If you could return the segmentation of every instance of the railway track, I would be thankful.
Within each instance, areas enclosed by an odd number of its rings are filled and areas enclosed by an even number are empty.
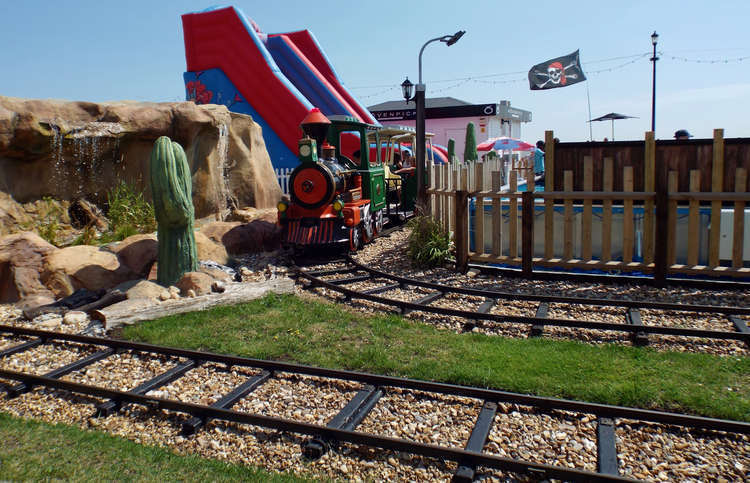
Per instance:
[[[554,478],[571,481],[625,481],[630,479],[620,475],[616,430],[619,425],[642,424],[704,434],[746,445],[750,423],[665,412],[526,395],[488,389],[447,384],[215,354],[91,336],[58,333],[10,326],[0,325],[0,375],[8,398],[14,398],[39,387],[96,397],[98,401],[91,411],[98,416],[108,416],[131,404],[188,414],[182,419],[181,430],[186,437],[199,433],[212,419],[307,435],[302,451],[308,458],[318,458],[341,442],[457,462],[453,481],[472,481],[479,471],[493,469],[532,476],[539,479]],[[520,420],[533,414],[553,414],[568,414],[574,419],[585,415],[595,439],[596,471],[536,462],[537,457],[525,459],[503,456],[487,442],[492,431],[506,431],[498,421]],[[425,442],[362,430],[367,419],[370,429],[379,413],[374,409],[389,397],[400,397],[404,392],[418,393],[419,397],[454,398],[459,406],[475,407],[474,420],[464,422],[470,426],[469,436],[459,446],[437,442]],[[275,391],[262,391],[282,375],[313,376],[323,386],[333,380],[346,382],[350,391],[342,396],[334,414],[318,425],[301,416],[289,418],[234,409],[242,405],[242,401],[256,397],[270,399],[278,397]],[[203,366],[212,366],[215,372],[217,364],[227,368],[242,368],[247,377],[233,387],[229,387],[210,404],[198,404],[163,395],[159,390]],[[172,361],[162,371],[133,387],[125,388],[91,380],[89,369],[124,354],[133,354],[142,359],[157,358]],[[46,347],[50,359],[41,371],[12,371],[14,357]],[[449,418],[448,414],[437,414],[437,419]],[[582,427],[568,426],[574,433]],[[575,438],[571,432],[564,437]]]
[[[493,329],[511,326],[528,327],[527,335],[542,336],[548,328],[566,328],[575,331],[587,330],[612,331],[627,334],[634,345],[646,345],[652,336],[670,336],[682,341],[701,339],[716,341],[736,341],[750,347],[750,330],[747,325],[750,309],[746,307],[676,303],[653,300],[621,300],[605,298],[526,294],[491,289],[449,285],[399,276],[366,266],[348,256],[338,267],[312,270],[296,266],[295,271],[298,277],[306,282],[308,288],[321,288],[342,294],[346,300],[364,300],[393,308],[402,314],[417,311],[464,319],[463,330],[470,331],[476,328]],[[549,317],[552,305],[558,306],[595,308],[591,319]],[[711,321],[707,328],[685,327],[669,319],[676,314],[703,317]],[[505,310],[506,306],[519,302],[535,305],[533,316],[517,315]],[[473,298],[475,302],[472,310],[453,308],[448,304],[436,305],[440,300]],[[643,314],[648,314],[650,322],[645,324]],[[613,322],[613,318],[622,320]]]

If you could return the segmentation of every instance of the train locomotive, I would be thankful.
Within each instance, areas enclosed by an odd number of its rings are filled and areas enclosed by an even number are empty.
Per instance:
[[[389,139],[379,133],[383,127],[364,123],[347,116],[325,116],[317,109],[312,109],[300,125],[304,135],[298,142],[298,155],[300,163],[292,172],[289,179],[289,196],[278,203],[278,223],[282,230],[282,243],[289,246],[318,246],[344,244],[354,251],[377,236],[388,219],[405,218],[416,197],[416,182],[413,176],[404,178],[394,177],[381,159]]]

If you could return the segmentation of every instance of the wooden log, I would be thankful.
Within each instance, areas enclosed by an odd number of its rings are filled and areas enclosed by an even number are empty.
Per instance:
[[[95,292],[84,289],[79,289],[72,294],[53,303],[23,310],[23,314],[26,319],[31,320],[43,314],[53,313],[56,314],[63,314],[71,310],[82,310],[78,308],[84,306],[99,299],[106,293],[103,289]]]
[[[500,199],[492,199],[492,254],[495,256],[500,256],[502,248],[502,207]],[[501,191],[501,173],[495,170],[492,174],[492,191],[497,192]]]
[[[602,248],[601,261],[605,263],[611,261],[612,213],[612,200],[607,199],[603,199],[602,204]],[[603,191],[611,192],[613,189],[613,158],[604,158],[603,181]]]
[[[736,201],[734,205],[733,234],[732,263],[732,267],[737,269],[743,266],[744,229],[744,215],[745,203],[741,201]],[[735,178],[735,192],[745,192],[747,183],[747,171],[743,168],[737,168]]]
[[[247,302],[264,296],[269,293],[285,294],[294,292],[294,281],[287,278],[282,278],[256,283],[241,283],[228,285],[223,293],[217,294],[211,294],[190,298],[184,298],[161,302],[151,299],[132,299],[123,301],[107,307],[91,311],[91,317],[102,322],[107,330],[140,321],[150,320],[171,315],[203,310],[222,305],[232,305]]]

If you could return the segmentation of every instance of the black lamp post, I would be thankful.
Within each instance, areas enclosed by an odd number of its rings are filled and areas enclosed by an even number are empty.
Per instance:
[[[653,57],[650,59],[653,63],[652,88],[652,110],[651,131],[655,133],[655,87],[656,65],[656,61],[660,59],[656,56],[656,47],[658,39],[658,34],[654,31],[655,32],[651,35],[651,39],[653,47]]]
[[[419,72],[419,79],[416,88],[416,96],[415,96],[417,116],[416,123],[416,134],[417,138],[416,155],[416,160],[417,164],[416,168],[418,204],[426,208],[425,164],[425,86],[422,81],[422,54],[426,46],[432,42],[437,41],[443,42],[450,46],[457,42],[465,33],[465,31],[458,31],[452,35],[447,35],[428,40],[420,49],[418,60]]]

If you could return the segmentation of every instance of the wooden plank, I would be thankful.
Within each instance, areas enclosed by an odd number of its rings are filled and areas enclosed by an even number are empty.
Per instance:
[[[674,265],[676,262],[676,231],[677,209],[677,201],[669,198],[668,205],[668,218],[667,222],[668,226],[667,239],[667,262],[668,266]],[[671,193],[675,192],[678,188],[678,171],[669,171],[668,176],[668,192]]]
[[[734,204],[733,231],[732,268],[741,268],[743,265],[744,227],[744,213],[745,203],[737,200]],[[747,184],[747,171],[743,168],[737,168],[735,176],[735,192],[745,192]]]
[[[477,193],[475,205],[475,215],[474,246],[476,254],[480,254],[484,253],[484,198],[479,194]],[[475,168],[475,189],[481,192],[484,188],[484,167],[483,163],[476,163]]]
[[[565,259],[569,259],[573,258],[573,199],[566,199],[564,202],[564,233],[563,237],[564,245],[563,256]],[[564,173],[564,191],[571,193],[573,190],[573,170],[566,170]]]
[[[688,229],[688,252],[687,261],[688,265],[697,265],[698,261],[699,241],[699,203],[696,199],[689,202]],[[690,191],[700,191],[700,170],[690,170]]]
[[[492,199],[492,253],[495,257],[501,255],[502,239],[502,207],[500,199]],[[501,173],[498,171],[492,171],[492,191],[496,192],[500,192],[502,184]]]
[[[643,243],[642,250],[644,263],[653,263],[654,257],[655,224],[654,211],[654,202],[647,199],[644,203],[643,232]],[[655,141],[654,132],[648,131],[645,137],[644,170],[643,174],[644,180],[644,184],[643,191],[655,191]]]
[[[545,199],[545,214],[544,219],[545,227],[544,258],[552,258],[554,255],[554,199]],[[545,131],[545,191],[555,191],[554,180],[554,138],[553,131]]]
[[[555,153],[554,134],[552,130],[545,131],[545,191],[554,191],[555,189],[554,183],[555,173]]]
[[[711,191],[715,193],[723,191],[724,159],[724,148],[723,129],[714,129],[712,171],[711,183],[712,187]],[[714,267],[719,266],[719,250],[721,227],[721,201],[716,200],[711,203],[711,216],[709,236],[709,247],[708,262],[709,266]]]
[[[514,258],[518,257],[517,234],[518,208],[518,199],[514,197],[510,198],[509,207],[509,253],[510,257]],[[510,190],[513,192],[517,191],[518,183],[517,170],[510,170]]]
[[[533,192],[528,191],[523,194],[522,203],[522,271],[525,277],[531,277],[533,272],[534,224],[534,201]]]
[[[453,170],[451,173],[451,190],[454,194],[453,200],[455,200],[455,194],[458,190],[459,174],[460,170]],[[452,201],[449,208],[449,212],[450,214],[449,219],[450,231],[455,232],[455,201]]]
[[[635,236],[634,226],[633,201],[626,198],[623,202],[623,254],[622,258],[623,262],[628,263],[632,262]],[[632,192],[634,183],[632,166],[627,166],[623,168],[623,192]]]
[[[601,255],[600,259],[604,262],[608,262],[612,260],[611,249],[612,223],[612,200],[607,199],[603,199],[602,204],[602,232],[601,236],[602,242]],[[602,187],[604,191],[612,192],[613,188],[613,159],[608,157],[604,158],[603,179]]]
[[[592,200],[587,199],[583,201],[582,226],[581,230],[582,248],[582,258],[585,260],[592,260]],[[583,185],[584,191],[593,191],[593,158],[590,156],[584,156],[584,161]]]

